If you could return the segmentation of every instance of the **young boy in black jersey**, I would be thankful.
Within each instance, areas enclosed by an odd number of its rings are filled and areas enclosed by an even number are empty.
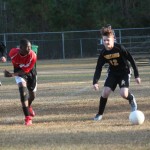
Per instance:
[[[103,27],[101,30],[101,33],[104,47],[99,56],[96,67],[93,79],[93,87],[96,91],[97,90],[99,89],[98,80],[100,79],[102,68],[105,63],[109,63],[108,74],[104,84],[104,89],[103,89],[101,97],[100,96],[99,110],[94,119],[95,121],[101,120],[104,112],[107,101],[108,98],[111,92],[115,90],[118,84],[120,88],[120,94],[123,98],[128,100],[130,105],[131,105],[131,111],[133,111],[137,110],[137,104],[134,95],[129,92],[129,85],[131,73],[130,70],[130,63],[134,71],[135,82],[136,81],[138,85],[142,81],[140,80],[139,75],[138,69],[134,60],[130,53],[121,45],[114,42],[115,38],[114,37],[114,32],[111,28],[107,27]]]

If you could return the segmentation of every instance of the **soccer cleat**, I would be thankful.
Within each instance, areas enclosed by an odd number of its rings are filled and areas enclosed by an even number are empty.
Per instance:
[[[30,116],[34,117],[35,115],[35,113],[31,106],[30,105],[29,110]]]
[[[100,121],[102,119],[102,115],[96,114],[96,116],[94,118],[95,121]]]
[[[131,110],[132,112],[137,110],[137,105],[136,100],[133,94],[131,94],[133,97],[133,99],[129,102],[131,106]]]
[[[26,126],[31,125],[32,125],[32,117],[30,116],[26,116],[25,119],[25,125],[28,125]]]

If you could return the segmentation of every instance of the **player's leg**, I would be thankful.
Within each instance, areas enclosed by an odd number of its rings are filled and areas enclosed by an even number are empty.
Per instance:
[[[130,76],[131,75],[127,74],[123,76],[122,79],[119,84],[120,88],[120,94],[123,98],[128,100],[130,105],[131,105],[131,111],[133,111],[137,110],[137,105],[136,100],[134,96],[134,95],[129,92],[130,77]]]
[[[30,116],[34,117],[35,115],[35,113],[31,105],[35,98],[36,94],[35,92],[31,91],[29,91],[29,96],[28,100],[29,104],[29,108]]]
[[[102,119],[102,116],[104,112],[106,105],[108,97],[110,94],[112,90],[110,90],[112,89],[108,87],[104,87],[102,94],[100,98],[99,107],[98,113],[96,115],[94,119],[95,120],[97,121]]]
[[[19,93],[20,95],[20,99],[22,106],[23,112],[25,116],[25,125],[31,125],[32,123],[32,117],[30,115],[28,107],[28,103],[27,92],[26,82],[22,77],[16,76],[15,79],[16,79],[16,83],[18,84]]]
[[[28,99],[29,107],[30,107],[36,96],[36,92],[30,91],[29,90],[29,95]]]
[[[110,75],[109,74],[105,82],[103,92],[102,90],[102,95],[101,95],[99,104],[99,108],[98,112],[95,117],[94,120],[98,121],[102,119],[103,114],[107,103],[107,100],[111,92],[114,91],[117,85],[116,78],[115,80],[114,76]]]
[[[36,96],[37,86],[37,76],[35,71],[30,72],[32,73],[27,77],[27,86],[29,93],[28,101],[29,105],[29,111],[31,116],[34,117],[35,115],[35,113],[31,105],[34,100]]]

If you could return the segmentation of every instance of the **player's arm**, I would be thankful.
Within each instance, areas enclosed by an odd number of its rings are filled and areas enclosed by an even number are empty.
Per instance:
[[[2,41],[0,44],[0,52],[2,56],[0,59],[1,62],[6,62],[6,47]]]
[[[9,77],[20,76],[26,74],[23,70],[20,70],[14,73],[9,72],[8,70],[4,70],[4,77]]]
[[[101,74],[103,65],[105,64],[105,60],[103,58],[101,54],[100,55],[98,59],[95,71],[93,79],[93,88],[96,90],[100,89],[99,88],[98,83],[99,78],[100,79]]]
[[[133,57],[132,57],[130,53],[128,53],[128,60],[129,60],[134,71],[134,75],[136,83],[139,84],[141,83],[141,80],[139,76],[139,72],[135,61]]]
[[[127,53],[127,58],[131,65],[134,71],[134,74],[135,78],[139,77],[139,74],[138,69],[136,63],[134,59],[128,51]]]
[[[124,55],[125,55],[127,59],[130,63],[134,71],[135,82],[136,81],[139,85],[141,81],[141,80],[139,76],[139,73],[138,68],[134,59],[130,53],[129,51],[125,50],[124,51]]]

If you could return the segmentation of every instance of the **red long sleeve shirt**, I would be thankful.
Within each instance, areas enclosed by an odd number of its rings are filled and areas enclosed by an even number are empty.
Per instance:
[[[11,59],[12,63],[15,68],[21,68],[25,73],[29,73],[33,68],[36,62],[37,58],[37,57],[34,51],[30,50],[29,54],[28,54],[24,56],[20,55],[19,50],[21,49],[17,48],[12,48],[9,53],[9,55]]]

